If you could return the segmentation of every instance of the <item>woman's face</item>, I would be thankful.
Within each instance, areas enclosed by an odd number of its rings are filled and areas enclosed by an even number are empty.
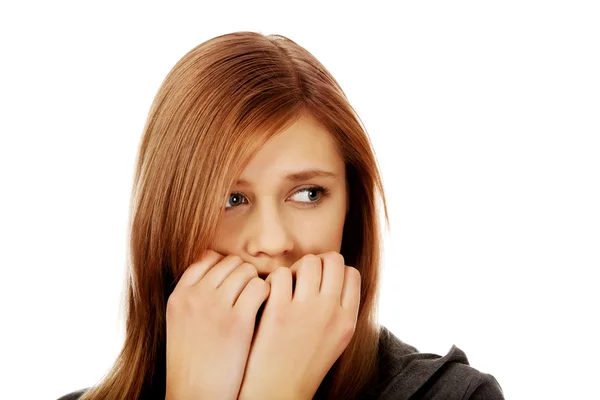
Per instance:
[[[224,255],[237,255],[257,268],[260,276],[264,278],[280,266],[291,267],[294,262],[306,254],[318,254],[330,251],[340,252],[348,201],[344,161],[331,135],[311,116],[305,116],[267,143],[251,160],[233,188],[224,206],[226,210],[220,223],[212,249]],[[308,171],[322,171],[319,176]]]

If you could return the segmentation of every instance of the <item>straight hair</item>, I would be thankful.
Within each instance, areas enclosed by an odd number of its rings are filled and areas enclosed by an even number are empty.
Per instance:
[[[309,114],[315,117],[334,138],[344,158],[350,202],[343,232],[341,251],[347,265],[357,268],[361,275],[361,300],[356,328],[352,340],[324,378],[314,399],[358,399],[368,391],[379,373],[378,348],[380,329],[377,319],[381,250],[381,240],[377,196],[381,198],[388,230],[389,222],[382,182],[372,146],[365,128],[336,80],[314,56],[301,46],[284,36],[247,32],[236,32],[212,38],[193,48],[178,61],[163,81],[150,108],[139,145],[129,213],[126,289],[124,293],[126,321],[124,344],[114,364],[100,382],[87,390],[80,400],[147,399],[164,399],[166,374],[166,303],[182,274],[213,242],[229,191],[245,166],[261,147],[303,115]]]

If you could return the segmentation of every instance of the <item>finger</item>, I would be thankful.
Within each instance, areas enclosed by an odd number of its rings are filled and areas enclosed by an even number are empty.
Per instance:
[[[250,318],[255,318],[259,309],[266,299],[269,297],[270,287],[265,281],[258,277],[253,277],[244,288],[233,306],[234,309],[238,310],[241,315],[247,316]]]
[[[344,263],[344,258],[340,253],[334,252],[330,252],[319,255],[323,263],[323,268],[321,286],[320,290],[321,294],[329,295],[337,297],[341,301],[341,295],[344,284],[345,274],[346,267]]]
[[[345,267],[346,271],[345,270],[344,286],[342,290],[341,303],[342,308],[354,313],[357,318],[360,303],[361,281],[361,277],[360,273],[356,268],[350,267]]]
[[[285,267],[280,267],[269,274],[265,280],[270,286],[269,302],[274,303],[289,303],[292,299],[292,274],[289,268]]]
[[[193,286],[199,282],[213,266],[222,260],[225,256],[212,250],[207,250],[202,253],[199,260],[190,265],[184,272],[179,280],[178,285],[189,287]]]
[[[218,288],[235,269],[244,263],[241,257],[234,255],[228,255],[224,258],[216,265],[207,272],[205,276],[199,283],[203,283],[213,288]]]
[[[294,298],[305,298],[309,296],[318,295],[320,288],[322,272],[322,259],[312,254],[307,254],[297,261],[298,265],[296,271],[296,285],[294,293]]]
[[[240,295],[247,285],[253,278],[258,277],[258,273],[256,268],[251,264],[245,262],[241,264],[227,276],[223,283],[219,286],[217,290],[225,300],[229,306],[233,306]]]

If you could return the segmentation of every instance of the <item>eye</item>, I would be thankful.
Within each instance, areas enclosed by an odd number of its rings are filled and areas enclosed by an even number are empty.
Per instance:
[[[313,207],[321,203],[323,199],[329,195],[329,190],[320,186],[310,186],[297,191],[290,197],[297,197],[294,201],[301,203],[307,207]],[[238,192],[234,192],[230,194],[225,207],[225,211],[230,211],[242,204],[248,203],[247,198],[242,194]],[[302,198],[307,199],[305,202]]]
[[[246,198],[240,193],[234,192],[229,197],[226,206],[226,210],[228,210],[238,206],[240,204],[247,203],[247,201],[243,201],[241,200]]]
[[[324,187],[316,186],[304,188],[296,192],[292,197],[296,197],[305,198],[309,201],[295,200],[303,203],[308,203],[305,205],[311,206],[315,206],[323,200],[323,198],[327,196],[328,192]]]

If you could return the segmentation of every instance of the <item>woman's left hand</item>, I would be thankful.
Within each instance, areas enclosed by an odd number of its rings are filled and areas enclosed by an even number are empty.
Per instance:
[[[265,279],[272,287],[252,343],[238,399],[246,400],[263,399],[312,399],[324,377],[349,344],[354,334],[360,301],[361,278],[358,269],[344,265],[344,257],[335,251],[319,255],[306,254],[290,268],[280,267]],[[296,285],[292,294],[292,273],[296,272]]]

